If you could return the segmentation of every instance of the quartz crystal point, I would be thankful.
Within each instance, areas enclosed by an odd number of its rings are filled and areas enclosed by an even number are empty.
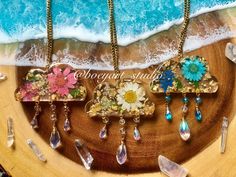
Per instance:
[[[228,118],[224,117],[223,120],[222,125],[221,140],[221,153],[224,153],[225,151],[226,143],[227,139],[228,125]]]
[[[236,64],[236,45],[231,43],[227,43],[225,50],[225,56],[230,60]]]
[[[94,159],[93,158],[88,149],[82,140],[78,139],[76,139],[75,142],[75,147],[78,154],[84,166],[87,170],[90,170]]]
[[[38,147],[32,140],[33,139],[27,139],[27,143],[32,150],[34,154],[38,157],[38,159],[44,162],[46,162],[47,161],[45,157],[42,153]]]
[[[124,142],[120,142],[122,143],[120,144],[117,150],[116,157],[117,162],[121,165],[123,165],[127,160],[127,151],[126,146]]]
[[[6,80],[7,78],[6,74],[0,73],[0,82]]]
[[[8,118],[7,123],[7,145],[8,147],[12,147],[14,144],[14,132],[13,123],[13,119],[12,118]]]
[[[158,163],[161,171],[166,175],[170,177],[186,177],[188,173],[188,171],[184,168],[176,163],[171,161],[165,157],[161,155],[159,155],[158,158]]]

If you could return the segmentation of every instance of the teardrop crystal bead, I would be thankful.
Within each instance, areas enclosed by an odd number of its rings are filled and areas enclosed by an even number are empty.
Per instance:
[[[65,119],[64,126],[64,130],[65,132],[69,132],[71,129],[70,123],[69,119]]]
[[[187,121],[184,119],[183,118],[180,124],[179,131],[179,133],[180,135],[183,140],[186,141],[190,139],[190,131]]]
[[[167,105],[165,117],[167,119],[165,120],[172,121],[172,114],[168,106]]]
[[[134,129],[133,136],[136,141],[142,140],[141,139],[141,137],[139,129],[136,127]]]
[[[116,157],[117,162],[121,165],[123,165],[127,160],[127,151],[126,146],[123,141],[122,143],[121,141],[121,143],[118,148],[117,150]]]
[[[195,117],[197,121],[201,122],[202,120],[202,115],[200,110],[198,109],[196,109],[195,112]]]
[[[54,129],[51,134],[50,139],[50,146],[54,149],[56,149],[61,146],[61,141],[59,132],[54,128]]]
[[[39,128],[38,121],[38,119],[34,117],[31,121],[30,123],[32,128],[35,129]]]
[[[102,140],[107,139],[108,134],[107,136],[107,131],[106,124],[101,130],[99,134],[100,139],[104,139]]]
[[[77,153],[79,156],[84,166],[87,170],[90,170],[94,159],[93,158],[89,151],[87,147],[82,140],[78,139],[76,139],[75,142],[75,146]]]

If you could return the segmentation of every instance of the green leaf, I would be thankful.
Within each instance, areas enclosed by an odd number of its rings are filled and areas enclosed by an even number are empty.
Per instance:
[[[195,88],[199,88],[199,82],[198,81],[194,81],[193,83],[195,87]]]
[[[181,82],[178,78],[176,78],[174,79],[177,84],[177,88],[178,90],[182,88],[183,86]]]
[[[80,96],[81,93],[79,89],[74,89],[70,91],[70,95],[71,94],[73,98],[75,98],[79,96]]]

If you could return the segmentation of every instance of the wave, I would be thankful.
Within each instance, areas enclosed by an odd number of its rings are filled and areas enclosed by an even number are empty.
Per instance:
[[[82,24],[75,27],[71,25],[67,26],[56,25],[54,28],[54,39],[69,38],[73,38],[82,41],[91,42],[95,43],[96,42],[101,42],[108,43],[110,42],[109,35],[109,31],[106,30],[98,33],[92,30],[87,28]],[[38,39],[46,37],[46,30],[43,25],[39,26],[33,25],[35,26],[30,26],[22,27],[23,29],[20,34],[16,33],[11,35],[8,34],[2,30],[0,30],[0,43],[7,44],[5,43],[22,42],[32,39]],[[153,35],[162,31],[167,30],[174,25],[182,24],[183,18],[169,21],[166,21],[161,25],[152,30],[146,30],[146,32],[136,35],[130,35],[118,36],[118,43],[122,46],[126,46],[134,42],[145,39]],[[191,14],[191,17],[194,17],[204,13],[219,10],[236,6],[236,2],[220,5],[216,5],[210,8],[206,7],[203,7],[193,14]]]

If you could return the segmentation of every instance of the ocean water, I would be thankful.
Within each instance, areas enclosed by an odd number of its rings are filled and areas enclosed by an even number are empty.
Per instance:
[[[0,0],[0,45],[6,48],[1,50],[3,54],[0,53],[0,64],[11,65],[44,66],[44,62],[45,58],[40,54],[37,61],[32,61],[30,57],[31,53],[41,53],[33,44],[29,52],[14,61],[8,60],[13,52],[20,53],[24,43],[20,44],[20,47],[14,52],[9,45],[16,42],[23,42],[27,40],[45,38],[46,36],[46,0]],[[118,38],[119,45],[125,46],[141,39],[145,39],[152,35],[164,30],[168,29],[173,25],[182,23],[183,17],[184,0],[114,0]],[[102,42],[109,43],[109,32],[107,0],[52,0],[52,7],[54,34],[54,39],[75,39],[88,42]],[[193,50],[212,43],[222,39],[228,38],[236,35],[236,31],[232,32],[226,25],[210,31],[204,36],[189,36],[185,43],[184,50]],[[120,63],[120,69],[145,68],[151,65],[156,64],[169,59],[176,55],[177,50],[168,45],[165,49],[160,49],[163,54],[159,55],[154,54],[150,55],[148,49],[142,49],[147,53],[141,62],[131,61]],[[236,0],[191,0],[191,18],[204,13],[231,7],[236,7]],[[74,67],[82,69],[89,69],[112,70],[111,59],[106,56],[101,58],[102,62],[89,62],[85,59],[77,60],[75,57],[76,62],[70,60],[73,56],[68,52],[69,48],[62,51],[65,55],[62,61],[73,65]],[[55,54],[54,58],[58,57]]]
[[[167,29],[173,25],[181,22],[181,19],[183,15],[183,0],[114,0],[118,35],[118,41],[120,45],[126,45],[140,39],[143,39],[162,30]],[[77,1],[73,0],[52,0],[53,13],[54,35],[55,38],[75,38],[83,41],[98,42],[96,41],[109,42],[108,19],[107,0],[81,0]],[[46,36],[46,23],[45,18],[46,14],[45,5],[46,7],[45,0],[0,0],[0,43],[7,43],[27,40],[41,38]],[[191,15],[193,16],[210,11],[236,5],[235,0],[191,0]]]

